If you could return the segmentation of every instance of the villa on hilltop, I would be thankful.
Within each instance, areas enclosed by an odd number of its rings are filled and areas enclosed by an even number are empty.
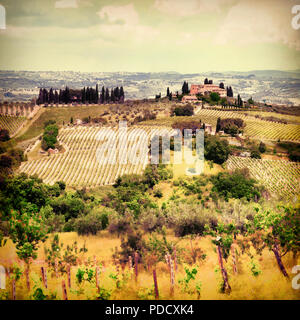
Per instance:
[[[223,89],[216,85],[212,84],[199,84],[201,85],[196,84],[192,84],[191,86],[190,93],[191,96],[199,94],[206,95],[208,95],[213,92],[217,93],[221,96],[219,97],[225,97],[227,96],[227,92],[226,89]]]

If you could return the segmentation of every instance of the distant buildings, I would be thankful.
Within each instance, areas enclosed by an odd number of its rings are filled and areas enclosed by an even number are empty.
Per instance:
[[[212,84],[192,84],[190,90],[190,95],[193,96],[198,95],[196,94],[208,95],[213,92],[217,93],[221,96],[219,97],[225,97],[227,96],[227,92],[226,89],[223,89],[216,85]]]

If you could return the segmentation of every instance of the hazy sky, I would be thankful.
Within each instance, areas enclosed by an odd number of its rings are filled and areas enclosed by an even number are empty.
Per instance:
[[[206,71],[222,71],[231,70],[242,71],[258,69],[300,69],[300,30],[294,30],[291,25],[293,5],[297,4],[298,0],[123,0],[0,0],[0,4],[5,7],[7,28],[0,31],[0,69],[31,70],[44,70],[105,71],[138,71],[143,72],[176,71],[184,73],[194,73]]]

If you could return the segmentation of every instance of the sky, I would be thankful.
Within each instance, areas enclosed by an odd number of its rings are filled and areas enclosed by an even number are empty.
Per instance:
[[[296,16],[292,12],[292,7],[300,0],[116,0],[0,0],[0,4],[6,9],[6,29],[0,29],[0,69],[5,70],[109,72],[155,72],[174,71],[182,73],[264,70],[291,70],[300,69],[300,29],[294,30],[291,21]]]

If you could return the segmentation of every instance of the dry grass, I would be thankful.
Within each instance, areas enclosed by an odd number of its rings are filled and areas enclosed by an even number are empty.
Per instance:
[[[247,300],[258,299],[300,299],[300,291],[292,289],[291,279],[287,280],[283,277],[278,269],[273,253],[265,250],[262,256],[255,256],[255,260],[262,272],[259,276],[255,277],[251,274],[249,257],[245,255],[238,257],[238,276],[232,273],[231,258],[226,263],[226,267],[229,274],[229,280],[232,290],[230,295],[219,293],[220,275],[214,271],[218,266],[217,256],[209,238],[205,237],[195,241],[193,245],[202,249],[207,256],[205,261],[199,262],[192,267],[198,267],[198,273],[196,278],[202,282],[201,299],[207,300],[216,299],[220,300],[233,299],[243,299]],[[85,242],[88,250],[83,259],[90,257],[92,261],[95,254],[99,265],[100,263],[106,267],[101,273],[99,282],[101,287],[112,292],[110,299],[118,300],[137,299],[154,299],[153,295],[146,295],[153,287],[152,273],[139,266],[139,281],[135,282],[134,276],[130,274],[127,265],[123,274],[129,277],[127,281],[120,289],[116,289],[115,281],[110,278],[111,273],[116,274],[116,269],[111,258],[114,248],[120,246],[120,240],[104,231],[95,236],[83,237],[73,233],[60,233],[60,238],[65,245],[71,244],[76,240],[80,246]],[[177,280],[184,278],[184,265],[179,265],[178,270],[175,275],[175,289],[174,296],[170,296],[170,279],[168,269],[164,262],[160,262],[156,266],[160,299],[197,299],[197,295],[183,292]],[[71,268],[72,289],[67,288],[69,299],[94,299],[96,295],[96,289],[94,285],[88,283],[83,286],[84,292],[80,294],[75,293],[78,288],[76,281],[76,274],[78,266]],[[17,261],[13,243],[9,241],[0,251],[0,261],[6,267]],[[45,295],[55,291],[59,300],[62,296],[61,282],[62,278],[56,279],[54,274],[48,269],[48,290],[43,289]],[[25,283],[25,277],[21,277],[17,284],[17,299],[28,299],[28,294]],[[34,263],[31,268],[31,278],[32,288],[35,281],[42,289],[43,287],[39,279],[41,264]],[[300,261],[293,261],[292,257],[287,255],[283,260],[289,274],[293,265],[300,263]],[[179,245],[183,248],[189,248],[190,244],[189,240],[182,239]],[[39,248],[38,260],[44,259],[43,245]],[[8,292],[11,299],[10,279],[7,283]],[[169,233],[169,240],[176,239]],[[67,277],[64,276],[65,281],[67,285]],[[49,244],[49,239],[45,244]],[[122,272],[120,277],[122,281]]]

